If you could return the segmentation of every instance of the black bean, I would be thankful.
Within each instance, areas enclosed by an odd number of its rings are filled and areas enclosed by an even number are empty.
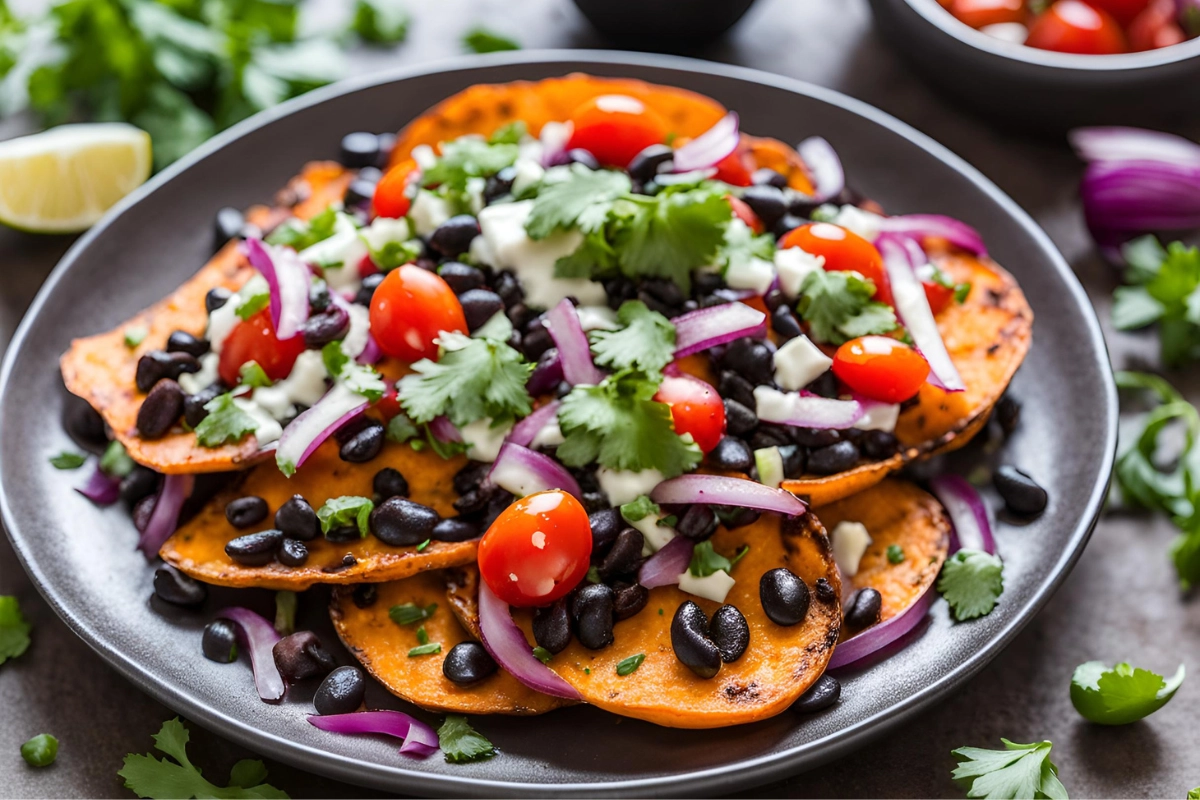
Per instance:
[[[480,232],[479,224],[475,217],[467,214],[460,214],[450,218],[435,229],[429,239],[430,246],[442,255],[449,258],[455,258],[469,249],[472,241]]]
[[[845,607],[844,618],[847,627],[853,630],[859,630],[875,624],[880,620],[882,601],[880,592],[873,588],[868,587],[859,590],[848,600]]]
[[[376,133],[379,151],[377,160],[375,166],[382,169],[386,168],[397,139],[397,135],[393,132]]]
[[[772,232],[777,238],[781,238],[794,229],[807,223],[805,219],[795,215],[791,208],[788,213],[782,216],[772,228]]]
[[[780,289],[770,289],[764,297],[763,300],[769,312],[773,312],[781,306],[788,306],[789,302],[787,298]]]
[[[305,544],[300,540],[288,538],[284,538],[281,543],[277,557],[280,563],[286,566],[293,567],[299,567],[304,565],[308,559],[309,553]]]
[[[270,562],[279,548],[284,535],[278,530],[270,529],[268,530],[244,535],[231,540],[225,547],[225,552],[232,559],[243,566],[261,566]]]
[[[832,602],[837,599],[837,593],[827,579],[823,578],[818,578],[814,585],[814,593],[818,601],[827,604]]]
[[[136,366],[135,384],[139,392],[147,392],[163,378],[177,379],[181,374],[198,372],[201,367],[196,357],[184,352],[167,353],[161,350],[152,350],[140,357]]]
[[[590,513],[589,518],[593,543],[593,558],[607,553],[626,524],[617,508],[608,508],[603,510]]]
[[[475,267],[455,261],[450,261],[441,265],[438,269],[438,273],[456,294],[460,295],[469,290],[483,288],[487,282],[482,271]]]
[[[196,607],[202,604],[207,597],[207,590],[204,584],[169,566],[165,566],[156,570],[153,581],[155,595],[162,600],[171,604],[184,607]]]
[[[540,316],[538,311],[529,307],[523,303],[517,303],[507,308],[506,312],[510,319],[514,327],[514,332],[521,332],[525,331],[528,325]]]
[[[205,339],[200,339],[185,331],[177,330],[170,334],[166,348],[168,353],[183,352],[198,358],[210,351],[210,343]]]
[[[1033,478],[1023,471],[1011,465],[1002,465],[997,470],[992,481],[1003,499],[1007,508],[1014,513],[1022,515],[1038,515],[1045,509],[1048,502],[1047,492]]]
[[[628,172],[632,180],[644,183],[653,179],[657,175],[659,167],[673,159],[674,151],[670,146],[663,144],[653,144],[643,149],[629,162]]]
[[[833,399],[837,398],[839,394],[839,387],[836,377],[832,371],[827,371],[811,382],[804,388],[805,390],[822,397]]]
[[[1020,422],[1021,404],[1018,400],[1006,393],[1000,399],[996,404],[994,414],[1005,436],[1011,436]]]
[[[741,198],[759,218],[765,227],[771,229],[788,212],[787,203],[783,191],[779,188],[767,184],[747,187],[743,192]]]
[[[722,658],[720,650],[709,638],[708,621],[702,609],[692,601],[688,600],[680,605],[673,618],[670,631],[673,650],[678,660],[700,677],[706,679],[714,677],[720,669]]]
[[[370,306],[375,291],[382,282],[385,275],[381,273],[374,273],[363,278],[355,297],[354,302],[359,305]]]
[[[464,292],[458,297],[470,333],[476,331],[498,313],[504,311],[504,304],[499,295],[489,290],[475,287]]]
[[[341,141],[339,153],[339,160],[342,165],[350,169],[373,166],[377,163],[379,155],[379,140],[376,134],[368,132],[352,132],[344,136]]]
[[[205,297],[205,305],[206,309],[209,313],[223,306],[229,301],[232,296],[232,292],[224,287],[215,287],[208,291]]]
[[[192,428],[196,427],[207,417],[209,412],[203,407],[224,392],[224,387],[219,383],[214,383],[194,394],[185,396],[183,404],[183,414],[185,422]]]
[[[238,209],[230,207],[224,207],[218,210],[214,218],[214,233],[216,242],[219,247],[229,240],[241,235],[245,224],[244,214]]]
[[[774,375],[773,353],[765,343],[748,337],[744,337],[735,341],[728,346],[721,360],[723,366],[740,374],[753,386],[764,385],[773,385]]]
[[[752,174],[751,178],[752,184],[758,186],[767,185],[782,189],[788,186],[787,177],[781,173],[773,169],[764,167],[755,170]]]
[[[567,151],[565,155],[567,163],[578,163],[592,170],[598,170],[602,167],[597,159],[590,151],[580,148],[574,148]]]
[[[524,300],[524,293],[519,280],[511,270],[505,270],[496,274],[493,284],[494,291],[502,298],[506,307],[510,307]]]
[[[718,387],[718,393],[724,398],[734,400],[748,409],[756,409],[756,402],[753,394],[754,386],[740,375],[731,370],[724,370],[719,374]]]
[[[484,487],[480,487],[461,496],[453,502],[454,509],[461,515],[470,515],[484,510],[487,506],[492,494],[491,490]]]
[[[145,439],[155,439],[165,435],[178,420],[183,410],[184,393],[177,382],[168,378],[164,378],[154,385],[140,407],[136,419],[136,425],[139,435]]]
[[[669,306],[676,307],[681,305],[686,298],[678,286],[674,281],[665,279],[651,279],[642,282],[640,287],[656,299]]]
[[[160,477],[158,473],[145,467],[138,465],[120,482],[120,495],[127,507],[132,508],[139,501],[157,491]]]
[[[636,298],[638,291],[637,286],[629,279],[622,277],[603,280],[602,284],[605,290],[609,307],[615,310],[619,308],[622,303]],[[704,273],[697,273],[698,278]]]
[[[532,625],[535,642],[540,646],[552,653],[558,653],[565,649],[570,643],[571,637],[571,623],[568,613],[566,599],[560,599],[552,605],[535,609]]]
[[[782,339],[786,341],[800,336],[803,332],[795,313],[786,305],[779,305],[771,312],[771,326],[773,331]]]
[[[375,458],[382,450],[385,439],[385,428],[381,423],[372,420],[346,440],[341,446],[339,453],[341,460],[352,463],[365,463]]]
[[[230,663],[237,659],[237,625],[226,619],[216,619],[205,626],[202,637],[202,652],[207,659],[220,663]]]
[[[840,697],[841,688],[840,683],[836,678],[828,674],[823,674],[801,696],[790,709],[798,713],[814,713],[828,708],[836,704]]]
[[[361,532],[356,524],[348,524],[333,528],[324,534],[324,538],[329,542],[340,543],[357,541],[362,538]]]
[[[737,437],[750,433],[758,424],[757,414],[751,409],[734,399],[726,398],[724,403],[727,433]]]
[[[457,685],[469,685],[477,683],[497,673],[498,665],[482,645],[474,641],[464,641],[454,646],[446,655],[443,661],[443,673],[446,678]]]
[[[860,439],[859,445],[864,455],[869,458],[879,460],[888,458],[897,452],[899,444],[893,433],[881,430],[871,430],[863,433]]]
[[[584,492],[581,499],[581,503],[589,514],[609,508],[610,504],[606,495],[602,492],[598,491],[596,492]]]
[[[709,462],[715,467],[722,470],[740,472],[747,472],[754,463],[753,453],[745,442],[734,436],[727,435],[721,439],[708,455]]]
[[[352,600],[356,607],[363,609],[373,606],[378,601],[378,590],[376,584],[361,584],[354,587],[352,594]]]
[[[521,353],[530,361],[538,361],[545,352],[554,346],[554,341],[548,330],[542,326],[526,333],[522,342]]]
[[[483,529],[487,529],[498,517],[501,513],[511,505],[515,498],[512,494],[504,491],[498,491],[493,493],[489,500],[487,509],[483,517],[479,523]]]
[[[315,511],[302,495],[296,494],[280,506],[274,517],[274,525],[286,537],[303,541],[312,540],[321,534],[320,523]]]
[[[313,705],[319,715],[333,715],[351,713],[357,710],[362,704],[365,698],[366,682],[362,670],[354,666],[343,666],[335,669],[326,676],[314,694]]]
[[[460,517],[442,519],[432,528],[431,537],[434,541],[453,542],[459,542],[468,541],[479,537],[483,532],[478,524]]]
[[[608,552],[601,562],[598,568],[600,576],[605,580],[609,580],[619,575],[629,574],[636,569],[642,557],[642,552],[645,542],[644,535],[638,530],[630,526],[620,531]]]
[[[831,445],[813,450],[808,457],[808,468],[810,472],[820,475],[831,475],[851,469],[856,465],[859,459],[859,453],[855,444],[850,441],[842,441]]]
[[[272,652],[276,666],[285,681],[294,682],[328,675],[336,666],[334,659],[324,648],[316,634],[311,631],[298,631],[275,642]]]
[[[492,465],[485,462],[470,462],[457,472],[453,479],[453,485],[456,492],[461,495],[465,494],[479,487],[487,477]]]
[[[225,515],[230,524],[237,528],[247,528],[260,522],[265,519],[269,511],[268,504],[264,498],[256,496],[244,496],[230,501],[225,507]]]
[[[617,621],[631,618],[644,609],[648,602],[650,591],[640,584],[635,583],[622,587],[615,592],[614,607],[614,616]]]
[[[726,507],[719,507],[717,513],[719,522],[730,530],[750,525],[757,521],[760,516],[760,512],[754,509],[742,507]]]
[[[807,614],[810,603],[810,592],[805,582],[786,568],[780,567],[766,572],[760,580],[760,598],[765,614],[775,623],[782,626],[791,626],[802,622]]]
[[[693,541],[702,541],[712,536],[719,523],[717,516],[711,507],[705,504],[694,504],[689,507],[680,518],[676,526],[679,534]]]
[[[779,446],[779,450],[782,458],[784,471],[784,477],[790,479],[797,478],[803,475],[805,469],[806,459],[806,452],[802,447],[792,444]]]
[[[741,612],[734,606],[726,604],[718,608],[714,613],[709,626],[710,638],[720,652],[722,661],[726,663],[731,663],[739,659],[746,651],[750,638],[750,630],[747,622]]]
[[[330,294],[328,286],[324,280],[315,279],[310,283],[309,292],[309,299],[310,309],[312,313],[321,313],[327,310],[332,303],[332,298]]]
[[[375,536],[387,544],[394,546],[413,546],[431,538],[434,528],[440,520],[438,512],[431,508],[400,497],[392,497],[376,507],[370,514],[370,527]]]
[[[792,440],[805,447],[812,448],[822,448],[842,441],[844,437],[840,431],[832,429],[792,428]]]
[[[69,434],[81,444],[88,445],[105,446],[108,441],[103,417],[91,406],[87,402],[73,400],[68,403],[64,414],[66,427]]]
[[[749,445],[754,450],[786,445],[789,441],[788,432],[779,427],[765,423],[761,423],[757,430],[750,436]]]
[[[373,199],[377,186],[377,181],[356,177],[348,186],[343,197],[344,208],[351,209],[357,206],[365,206]]]
[[[572,615],[575,619],[577,635],[581,644],[590,650],[600,650],[612,644],[614,640],[613,632],[615,593],[610,587],[604,584],[589,584],[579,589],[572,601]]]
[[[328,313],[313,314],[300,326],[306,349],[320,349],[331,342],[344,338],[350,329],[350,315],[343,309],[335,307]]]
[[[511,192],[517,174],[515,167],[510,166],[504,168],[486,180],[483,196],[485,203],[489,203],[498,198]]]
[[[398,470],[390,467],[385,467],[377,472],[373,479],[373,490],[381,502],[392,497],[407,497],[410,491],[408,482]]]

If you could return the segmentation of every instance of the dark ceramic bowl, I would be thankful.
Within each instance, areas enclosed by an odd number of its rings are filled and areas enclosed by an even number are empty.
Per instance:
[[[563,51],[466,58],[321,89],[238,125],[152,179],[79,240],[48,279],[12,342],[0,374],[0,506],[5,527],[24,566],[56,612],[117,671],[187,718],[260,753],[305,769],[402,794],[547,796],[682,795],[717,794],[768,782],[849,752],[935,703],[983,669],[1049,599],[1081,553],[1105,497],[1116,443],[1116,393],[1097,320],[1080,285],[1051,243],[1025,212],[965,161],[898,120],[841,94],[777,76],[700,61],[619,53]],[[73,446],[58,422],[68,400],[56,364],[72,338],[106,329],[163,296],[190,276],[213,252],[211,217],[218,208],[266,201],[306,160],[335,157],[344,132],[396,130],[425,109],[470,84],[556,76],[578,71],[641,79],[700,91],[737,110],[747,131],[794,141],[820,133],[836,146],[856,187],[892,211],[952,214],[975,226],[1025,288],[1037,316],[1033,346],[1012,390],[1023,404],[1022,425],[1001,454],[1039,478],[1052,498],[1047,512],[1027,524],[999,524],[996,536],[1005,561],[1005,593],[997,608],[985,618],[955,625],[939,599],[923,625],[887,660],[840,672],[843,692],[838,706],[808,718],[788,712],[756,724],[710,731],[671,730],[579,706],[535,718],[473,717],[472,722],[501,749],[498,758],[467,766],[399,757],[394,739],[334,736],[308,725],[313,685],[296,686],[281,705],[265,705],[257,699],[247,661],[218,665],[200,656],[200,631],[222,606],[236,603],[270,614],[272,592],[215,588],[198,612],[163,606],[151,599],[152,569],[134,549],[137,534],[124,508],[98,509],[71,489],[82,476],[53,469],[47,458]],[[336,644],[326,610],[327,592],[317,589],[301,597],[299,625]],[[440,717],[412,709],[371,681],[368,706],[405,709],[436,725]]]
[[[596,28],[616,43],[639,46],[653,50],[662,49],[661,44],[676,47],[704,43],[720,35],[736,24],[751,6],[755,0],[573,0],[579,9]]]
[[[1165,126],[1200,117],[1200,38],[1150,52],[1102,56],[1057,53],[1003,41],[973,29],[955,18],[935,0],[870,0],[879,33],[933,84],[961,104],[1003,127],[1055,135],[1079,125],[1118,124],[1141,126]]]

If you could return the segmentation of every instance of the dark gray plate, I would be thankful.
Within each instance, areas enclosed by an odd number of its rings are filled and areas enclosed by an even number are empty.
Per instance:
[[[321,90],[234,128],[151,181],[78,242],[53,273],[18,331],[4,365],[0,404],[0,479],[3,519],[18,554],[48,601],[70,626],[124,676],[187,717],[268,756],[345,780],[410,793],[497,795],[715,794],[770,781],[848,752],[932,704],[983,668],[1047,600],[1084,548],[1108,485],[1115,445],[1116,398],[1101,332],[1083,291],[1046,236],[1021,209],[969,165],[915,130],[868,106],[831,91],[749,70],[687,60],[616,53],[554,52],[477,57]],[[997,538],[1006,563],[1004,599],[990,616],[954,626],[940,600],[911,644],[877,667],[846,673],[839,707],[812,718],[785,714],[751,726],[702,732],[668,730],[581,707],[531,719],[479,718],[473,721],[503,752],[489,762],[464,767],[400,757],[394,740],[323,734],[305,722],[312,688],[300,688],[281,706],[263,705],[256,697],[247,664],[218,665],[201,657],[198,634],[214,611],[233,601],[270,611],[271,593],[216,591],[199,614],[150,602],[152,570],[134,549],[136,533],[122,508],[100,511],[71,489],[81,475],[53,470],[46,458],[71,444],[58,423],[66,398],[56,366],[72,337],[106,329],[172,290],[210,255],[212,213],[223,205],[244,206],[267,199],[307,159],[335,156],[340,136],[351,130],[395,130],[438,100],[473,83],[542,78],[579,70],[678,85],[708,94],[741,113],[745,130],[793,141],[818,133],[837,146],[854,184],[893,212],[941,212],[979,227],[998,259],[1018,276],[1037,314],[1035,343],[1013,389],[1024,404],[1022,427],[1004,452],[1048,487],[1052,504],[1041,518],[1027,525],[1000,524]],[[332,642],[321,590],[302,600],[303,621]],[[367,700],[376,707],[405,707],[376,686]]]

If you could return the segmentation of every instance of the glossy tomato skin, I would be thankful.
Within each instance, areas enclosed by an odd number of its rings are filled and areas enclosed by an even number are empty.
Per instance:
[[[1089,4],[1099,10],[1106,12],[1114,18],[1121,26],[1126,27],[1151,4],[1151,0],[1088,0]],[[1174,7],[1174,1],[1171,0],[1170,6]]]
[[[441,331],[466,333],[467,327],[463,309],[452,289],[440,276],[409,263],[389,272],[375,291],[370,306],[370,329],[379,347],[386,355],[412,362],[425,358],[436,359],[438,354],[437,337]]]
[[[1107,12],[1094,8],[1081,0],[1057,0],[1054,4],[1032,21],[1025,44],[1036,48],[1068,53],[1098,55],[1122,53],[1128,50],[1125,35],[1120,26]]]
[[[731,194],[726,196],[727,201],[730,205],[735,216],[748,226],[756,234],[760,234],[764,232],[765,228],[762,221],[749,206],[741,199]]]
[[[875,300],[889,304],[893,302],[890,284],[880,253],[871,242],[853,232],[831,223],[818,222],[802,225],[787,233],[780,241],[779,248],[799,247],[810,254],[825,257],[824,270],[829,271],[855,271],[872,281],[876,288]]]
[[[648,146],[663,143],[668,133],[667,123],[658,113],[635,98],[624,95],[602,95],[590,100],[579,107],[572,116],[573,132],[567,145],[568,149],[580,148],[589,151],[605,166],[625,168],[635,156]]]
[[[1177,20],[1174,0],[1152,0],[1143,11],[1130,22],[1127,29],[1130,47],[1133,51],[1147,51],[1180,43],[1186,39],[1186,35]]]
[[[1026,19],[1025,0],[953,0],[949,7],[952,14],[961,21],[970,26],[977,29],[988,25],[1014,22],[1023,23]]]
[[[832,369],[836,377],[856,392],[869,398],[888,403],[899,403],[915,395],[927,378],[930,370],[928,363],[916,350],[895,339],[884,336],[867,336],[845,342],[836,352]]]
[[[593,543],[588,515],[578,500],[563,490],[550,490],[532,494],[514,502],[494,521],[479,543],[478,563],[481,576],[491,590],[503,601],[518,607],[542,606],[564,597],[584,578],[589,565]]]
[[[922,285],[931,310],[935,316],[947,308],[952,303],[955,293],[955,289],[933,281],[924,281]]]
[[[702,452],[708,453],[717,445],[725,433],[726,421],[723,401],[716,389],[706,382],[690,375],[665,376],[653,400],[670,405],[675,430],[679,435],[690,434]]]
[[[282,341],[277,338],[269,310],[264,309],[246,320],[237,323],[227,336],[222,345],[218,363],[218,374],[224,384],[231,387],[238,385],[240,378],[240,368],[249,361],[256,361],[269,378],[274,381],[286,378],[290,373],[297,358],[305,349],[303,336],[297,335]]]
[[[372,202],[372,209],[376,217],[400,218],[406,216],[411,206],[411,200],[408,194],[409,186],[417,168],[415,162],[408,160],[397,165],[386,172],[376,186]]]
[[[752,185],[752,165],[748,162],[749,156],[739,148],[715,164],[717,172],[713,179],[735,186],[744,187]]]

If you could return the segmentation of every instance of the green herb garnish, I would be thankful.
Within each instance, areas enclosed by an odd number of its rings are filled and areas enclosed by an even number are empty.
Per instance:
[[[26,763],[33,767],[47,767],[55,761],[58,750],[58,739],[51,734],[40,734],[30,739],[21,745],[20,752]]]
[[[936,586],[946,599],[956,620],[962,621],[986,615],[993,609],[1003,590],[1002,563],[999,557],[978,550],[962,549],[946,560]]]
[[[72,470],[80,467],[87,461],[87,455],[80,453],[68,451],[64,451],[50,457],[49,461],[56,469],[63,470]]]
[[[409,625],[429,619],[438,608],[437,602],[421,608],[412,602],[393,606],[389,610],[389,616],[392,621],[400,625]]]
[[[125,346],[130,349],[136,349],[144,340],[148,333],[146,329],[142,327],[131,327],[124,330],[123,338]]]
[[[492,743],[472,728],[469,724],[466,717],[458,715],[448,715],[438,730],[439,744],[447,762],[459,764],[492,758],[496,753]]]
[[[225,393],[206,403],[204,408],[208,413],[195,429],[197,442],[202,446],[211,448],[238,441],[257,430],[258,424],[252,416],[237,405],[232,393]]]
[[[442,336],[444,344],[448,338],[454,348],[446,348],[438,361],[424,359],[412,365],[415,374],[406,375],[397,385],[401,404],[413,422],[424,425],[442,414],[457,426],[464,426],[480,419],[507,420],[528,415],[532,409],[532,400],[524,385],[534,366],[525,361],[522,355],[504,342],[448,334]]]
[[[1070,693],[1072,702],[1078,712],[1091,722],[1107,725],[1122,725],[1137,721],[1155,712],[1171,699],[1184,680],[1185,670],[1182,664],[1170,679],[1123,662],[1110,668],[1102,662],[1094,661],[1080,665],[1073,673]]]
[[[596,364],[614,370],[636,368],[649,372],[658,372],[674,359],[676,336],[675,326],[664,316],[649,309],[641,300],[623,302],[617,313],[618,321],[623,327],[617,330],[595,330],[590,333],[591,348]]]
[[[517,50],[521,49],[521,45],[512,39],[493,32],[481,27],[476,27],[464,35],[462,41],[464,46],[468,51],[481,54],[486,53]]]
[[[342,496],[328,500],[316,511],[323,533],[327,534],[332,530],[353,524],[357,526],[362,537],[365,538],[370,532],[369,517],[374,508],[374,502],[369,498],[357,496]]]
[[[619,676],[627,676],[637,670],[645,660],[645,654],[639,654],[625,658],[616,665],[616,671]]]
[[[989,800],[1067,800],[1067,792],[1057,775],[1057,767],[1049,760],[1052,744],[1048,741],[1029,744],[1018,744],[1002,738],[1005,750],[992,750],[970,747],[958,748],[951,753],[961,762],[952,772],[953,778],[968,787],[968,797]]]
[[[896,565],[904,562],[905,558],[905,553],[902,547],[896,544],[888,545],[886,552],[887,561],[891,564]]]
[[[874,283],[855,272],[815,270],[807,275],[801,285],[801,294],[797,309],[802,319],[809,324],[812,337],[820,343],[839,345],[851,339],[867,335],[888,333],[896,330],[899,326],[893,309],[887,305],[873,300],[876,290]]]
[[[29,633],[32,627],[25,619],[21,612],[17,598],[13,596],[0,596],[0,665],[4,664],[8,659],[15,658],[23,654],[27,649],[30,643]]]

